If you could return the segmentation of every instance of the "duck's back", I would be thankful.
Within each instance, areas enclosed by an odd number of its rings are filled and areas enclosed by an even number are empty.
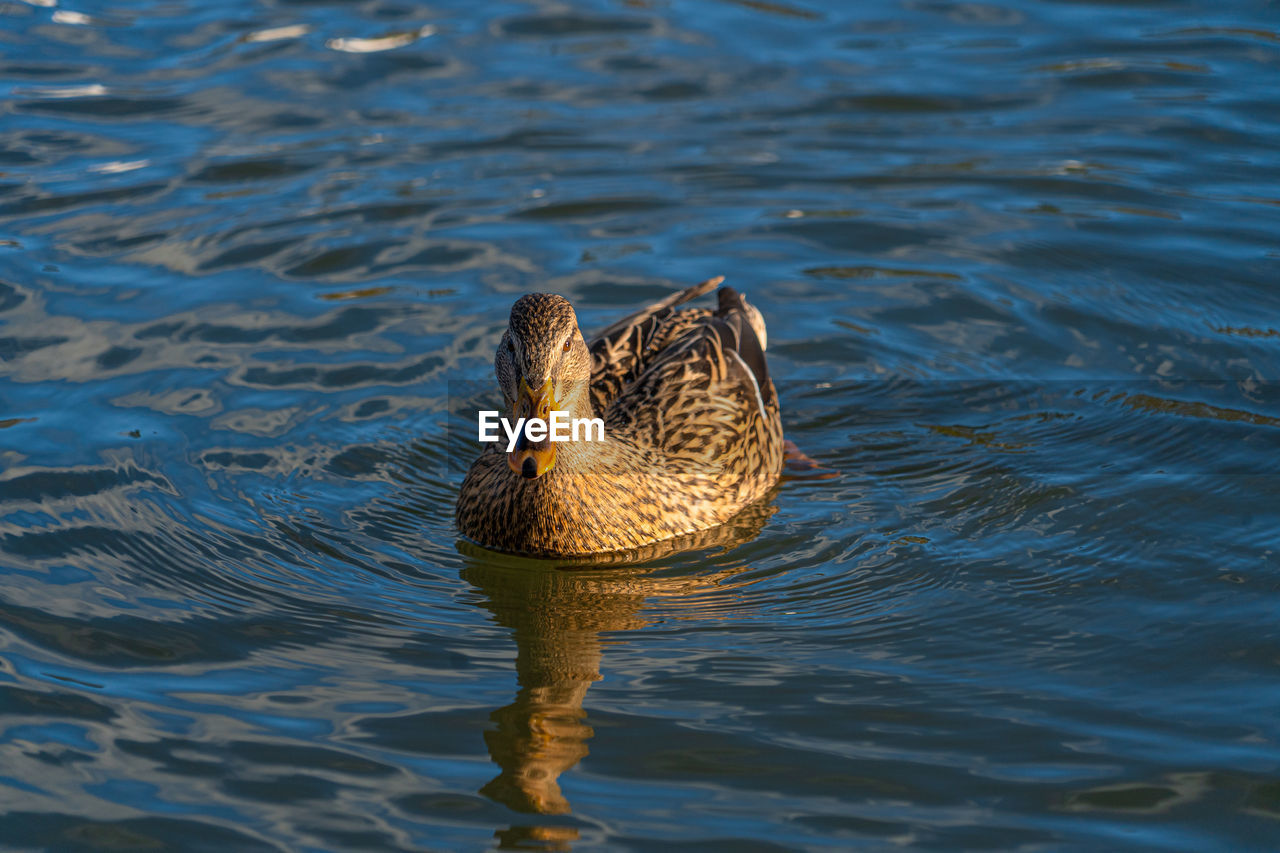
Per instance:
[[[593,404],[604,418],[606,434],[661,452],[663,456],[697,474],[718,473],[726,502],[743,503],[756,499],[773,484],[782,468],[782,434],[776,393],[768,373],[764,352],[765,329],[759,313],[731,288],[720,288],[718,309],[678,308],[681,304],[715,287],[722,279],[713,279],[676,295],[610,327],[593,342]]]

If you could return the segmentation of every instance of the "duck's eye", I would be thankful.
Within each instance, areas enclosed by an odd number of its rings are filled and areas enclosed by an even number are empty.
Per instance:
[[[563,347],[563,351],[566,352],[570,351],[572,344],[572,340],[573,339],[569,338],[565,340]]]
[[[506,348],[509,354],[514,355],[514,346],[512,341],[509,338],[506,342]]]

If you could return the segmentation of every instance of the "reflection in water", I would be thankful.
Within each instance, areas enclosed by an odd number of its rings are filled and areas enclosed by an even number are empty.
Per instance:
[[[499,849],[533,849],[551,851],[567,851],[572,849],[568,842],[578,840],[580,834],[576,828],[565,826],[513,826],[495,833]]]
[[[649,597],[684,594],[716,584],[747,569],[741,566],[693,577],[657,577],[657,567],[639,565],[682,551],[732,547],[755,538],[776,509],[771,498],[747,508],[727,525],[625,554],[603,556],[591,563],[533,560],[494,554],[464,543],[459,548],[473,560],[461,574],[486,595],[485,605],[499,623],[511,629],[517,646],[516,669],[519,688],[514,701],[489,715],[494,727],[484,734],[490,755],[502,771],[479,792],[517,811],[544,814],[567,814],[572,808],[559,787],[559,777],[589,753],[587,742],[594,732],[585,719],[584,700],[590,684],[601,679],[602,632],[630,630],[647,625],[641,611]]]
[[[600,679],[601,632],[639,627],[644,623],[636,616],[645,598],[630,583],[580,578],[565,572],[480,568],[469,569],[465,576],[489,595],[489,606],[499,622],[512,629],[517,646],[516,667],[520,688],[513,702],[489,715],[495,727],[484,735],[491,756],[503,771],[480,792],[518,811],[558,815],[571,810],[558,785],[558,777],[587,754],[587,741],[594,732],[585,722],[584,697],[591,683]]]

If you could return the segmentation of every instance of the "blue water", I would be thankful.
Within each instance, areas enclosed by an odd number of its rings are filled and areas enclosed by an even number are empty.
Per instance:
[[[852,849],[1265,850],[1280,840],[1280,123],[1278,7],[1266,2],[845,3],[834,0],[574,0],[568,3],[86,2],[0,2],[0,846],[22,849],[451,850]],[[714,540],[626,565],[573,566],[501,557],[458,546],[451,508],[476,442],[457,415],[457,388],[486,382],[511,301],[532,289],[566,294],[589,329],[717,273],[763,310],[786,434],[823,467],[795,474]]]

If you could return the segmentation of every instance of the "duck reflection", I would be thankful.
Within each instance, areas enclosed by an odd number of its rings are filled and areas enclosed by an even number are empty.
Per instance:
[[[572,810],[560,787],[559,778],[589,753],[587,742],[593,735],[583,703],[590,684],[601,679],[602,633],[636,629],[648,624],[641,611],[649,598],[685,594],[714,585],[747,568],[740,565],[694,576],[672,576],[656,562],[681,551],[732,547],[754,539],[775,509],[771,500],[752,505],[727,525],[637,551],[584,562],[532,560],[500,555],[460,542],[459,549],[471,559],[462,576],[486,595],[484,605],[499,623],[511,629],[517,647],[516,668],[519,688],[513,702],[493,712],[485,739],[491,758],[502,770],[479,792],[519,812],[564,815]]]
[[[551,814],[569,813],[571,807],[559,788],[558,777],[588,754],[587,741],[593,734],[582,706],[589,686],[600,678],[601,632],[631,629],[644,624],[637,614],[645,599],[625,583],[556,570],[478,566],[468,569],[465,578],[483,590],[498,622],[511,629],[517,646],[516,668],[519,689],[513,702],[489,715],[495,726],[484,735],[492,759],[502,769],[499,775],[481,789],[481,793],[518,811]]]

